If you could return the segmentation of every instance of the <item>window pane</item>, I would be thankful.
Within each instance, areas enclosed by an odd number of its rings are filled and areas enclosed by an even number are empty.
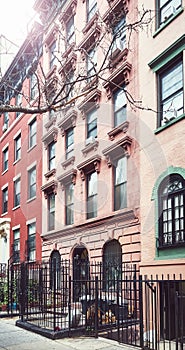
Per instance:
[[[118,90],[114,95],[114,99],[113,104],[114,102],[114,126],[117,126],[124,122],[126,119],[126,96],[124,90],[120,89],[122,90]]]
[[[161,98],[162,120],[162,124],[165,123],[165,117],[168,121],[168,119],[180,116],[183,112],[184,103],[183,98],[183,73],[182,62],[180,62],[171,68],[163,74],[161,76]]]
[[[184,242],[184,235],[183,231],[181,232],[184,228],[184,182],[180,175],[172,175],[168,178],[168,182],[165,183],[164,179],[164,185],[161,189],[160,196],[162,197],[158,200],[162,200],[162,204],[163,212],[161,216],[159,211],[160,218],[159,223],[159,229],[160,245],[167,245],[180,244],[180,242]]]

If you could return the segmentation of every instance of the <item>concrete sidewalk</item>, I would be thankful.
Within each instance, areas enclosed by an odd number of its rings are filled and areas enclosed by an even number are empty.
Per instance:
[[[96,350],[100,349],[103,350],[120,350],[139,349],[134,347],[121,345],[114,341],[102,338],[96,338],[98,339],[88,337],[68,338],[53,340],[44,337],[40,335],[26,330],[18,327],[15,324],[17,318],[0,318],[0,349],[9,350],[30,350],[34,349],[41,350]]]

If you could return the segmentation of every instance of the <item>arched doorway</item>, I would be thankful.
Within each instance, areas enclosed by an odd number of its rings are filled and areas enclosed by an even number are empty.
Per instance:
[[[83,295],[87,294],[87,287],[88,283],[87,282],[89,278],[89,258],[87,249],[83,246],[78,246],[74,249],[73,256],[73,282],[74,280],[73,287],[73,295],[74,301],[79,301],[79,298]]]
[[[50,258],[50,288],[51,290],[56,289],[60,289],[61,285],[61,277],[60,273],[61,269],[61,256],[58,250],[55,250],[51,253]]]
[[[113,239],[104,244],[103,251],[103,286],[105,290],[110,290],[108,289],[116,290],[117,286],[117,280],[121,278],[122,264],[122,249],[120,243],[115,239]]]

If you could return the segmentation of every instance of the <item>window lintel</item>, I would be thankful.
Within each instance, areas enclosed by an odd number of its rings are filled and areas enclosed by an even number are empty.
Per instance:
[[[170,61],[174,58],[185,49],[185,34],[184,34],[171,45],[165,50],[156,57],[151,61],[148,64],[149,66],[153,71],[154,72],[158,71],[159,69]]]
[[[73,183],[75,186],[76,182],[76,178],[77,170],[73,168],[72,169],[67,172],[66,172],[58,177],[57,180],[61,183],[62,187],[63,190],[66,185],[66,184]]]
[[[58,129],[57,128],[53,126],[42,138],[42,142],[44,142],[45,149],[47,149],[47,148],[50,142],[51,143],[52,141],[56,142],[57,140],[58,133]]]
[[[83,40],[79,45],[79,50],[81,50],[84,59],[85,59],[84,50],[90,50],[90,49],[94,44],[99,36],[101,31],[101,27],[97,24],[97,21],[95,21],[89,31],[88,30]],[[88,24],[92,22],[90,20],[90,22]]]
[[[59,129],[60,128],[62,136],[66,135],[65,134],[65,131],[71,127],[75,127],[76,126],[77,112],[76,110],[70,110],[70,111],[63,119],[62,118],[58,124]]]
[[[89,173],[90,172],[96,171],[98,173],[100,172],[100,168],[101,156],[97,154],[96,155],[84,161],[78,165],[77,166],[78,170],[80,170],[82,180],[85,180],[85,174]]]
[[[54,193],[55,195],[57,194],[57,190],[58,184],[56,180],[53,180],[49,182],[42,186],[41,185],[41,189],[44,193],[45,198],[47,199],[49,194]]]
[[[64,4],[64,9],[63,7],[62,12],[59,18],[59,20],[62,24],[63,28],[64,27],[64,23],[68,22],[69,19],[76,14],[76,12],[77,0],[71,0],[71,1],[66,3],[66,7]]]
[[[113,145],[109,146],[102,151],[102,152],[104,155],[106,157],[108,166],[110,167],[112,166],[114,161],[118,159],[119,157],[124,156],[129,157],[131,153],[131,150],[132,138],[128,135],[114,143]]]
[[[112,73],[107,80],[103,85],[107,92],[108,99],[109,98],[111,98],[111,91],[117,90],[119,87],[120,86],[124,84],[127,85],[129,82],[130,78],[130,74],[132,67],[132,66],[128,61],[124,61],[123,64]]]
[[[99,89],[95,89],[89,94],[87,96],[78,106],[79,110],[82,112],[83,118],[84,120],[85,116],[85,113],[89,111],[95,107],[98,108],[100,106],[100,102],[101,92]]]

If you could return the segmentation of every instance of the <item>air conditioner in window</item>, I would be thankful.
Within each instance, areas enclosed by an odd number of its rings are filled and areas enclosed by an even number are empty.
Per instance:
[[[8,127],[7,123],[5,123],[2,128],[2,131],[5,132],[8,128]]]
[[[86,146],[95,142],[95,138],[92,136],[91,136],[85,140],[85,144]]]

